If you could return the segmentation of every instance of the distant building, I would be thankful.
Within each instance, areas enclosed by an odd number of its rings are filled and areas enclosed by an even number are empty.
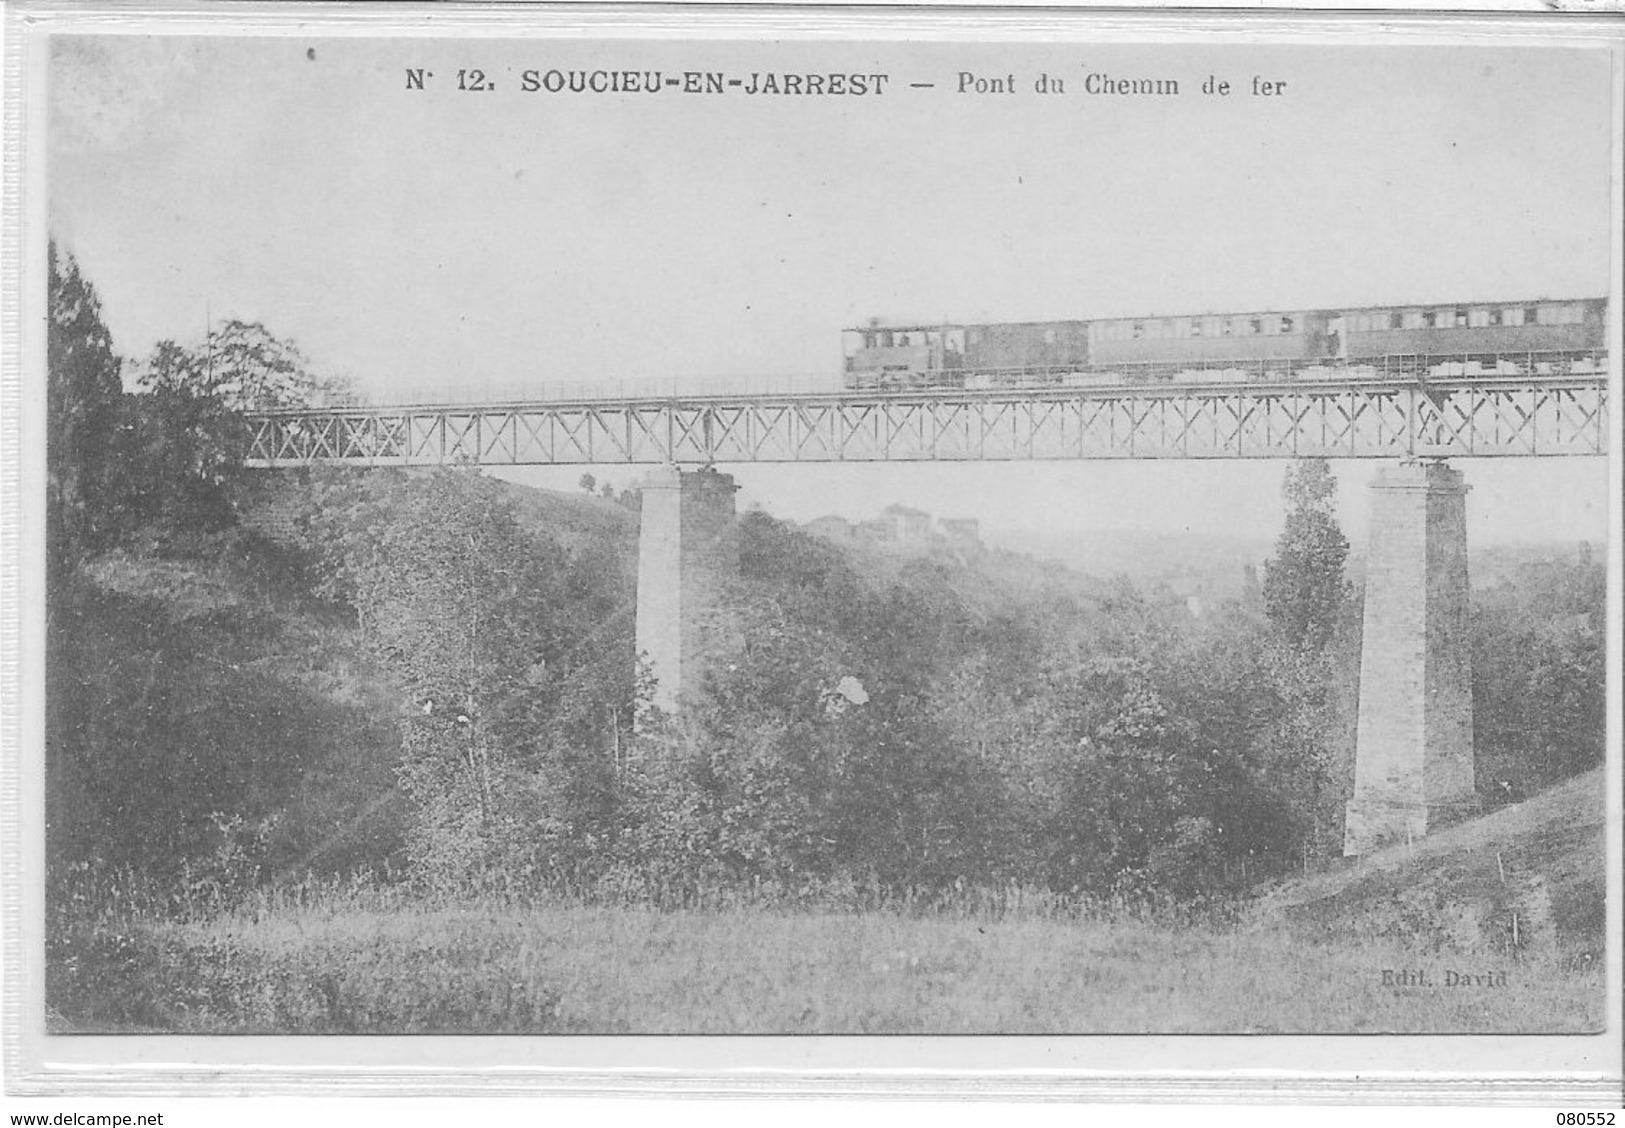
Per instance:
[[[854,528],[855,538],[860,541],[873,544],[889,544],[896,543],[896,528],[893,522],[878,518],[858,523]]]
[[[892,541],[905,544],[929,540],[932,532],[932,519],[929,513],[898,504],[886,506],[879,520],[890,523],[893,529]]]
[[[803,527],[810,533],[833,541],[861,543],[913,551],[946,545],[961,552],[980,550],[979,521],[968,518],[944,518],[934,528],[932,514],[900,504],[893,504],[886,507],[878,517],[855,523],[837,515],[826,515],[808,522]]]
[[[1183,602],[1188,613],[1194,618],[1204,618],[1212,608],[1212,594],[1207,576],[1191,568],[1183,568],[1174,574],[1165,578],[1164,582],[1171,593]]]
[[[841,517],[834,515],[828,515],[808,522],[806,528],[810,533],[833,540],[850,541],[856,538],[856,529],[852,523]]]

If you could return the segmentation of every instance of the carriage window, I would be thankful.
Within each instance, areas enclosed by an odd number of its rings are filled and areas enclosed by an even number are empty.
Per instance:
[[[974,345],[980,342],[981,338],[981,332],[978,330],[971,330],[969,333],[969,342]]]
[[[1056,340],[1056,330],[1052,327],[1044,329],[1043,337],[1045,344],[1054,344]]]
[[[1531,306],[1524,309],[1523,324],[1539,324],[1543,322],[1539,315],[1540,311],[1537,307]]]
[[[1389,328],[1395,330],[1405,328],[1405,316],[1402,312],[1395,311],[1390,314],[1389,321]]]
[[[1454,311],[1453,322],[1454,327],[1460,328],[1469,326],[1469,315],[1467,310],[1463,309],[1458,309]]]
[[[1477,327],[1500,325],[1500,310],[1474,309],[1471,313],[1469,321],[1470,325]]]
[[[1290,334],[1294,332],[1294,319],[1290,317],[1284,316],[1280,318],[1279,328],[1279,332],[1283,334]]]
[[[1203,325],[1201,319],[1192,319],[1190,326],[1190,336],[1195,337],[1201,337],[1203,334]]]
[[[1227,318],[1220,321],[1220,335],[1227,336],[1233,335],[1233,323],[1231,319]]]
[[[1263,322],[1259,319],[1249,319],[1249,333],[1255,335],[1263,333]]]
[[[1439,320],[1436,312],[1431,310],[1422,312],[1422,325],[1427,328],[1436,328]]]
[[[880,346],[884,348],[889,348],[893,346],[894,336],[890,331],[883,331],[880,335]]]
[[[1523,324],[1523,310],[1519,308],[1508,308],[1496,311],[1500,314],[1499,324],[1506,326],[1519,326]]]
[[[1139,322],[1135,322],[1132,327],[1132,338],[1139,339],[1143,338],[1146,334],[1144,323]]]

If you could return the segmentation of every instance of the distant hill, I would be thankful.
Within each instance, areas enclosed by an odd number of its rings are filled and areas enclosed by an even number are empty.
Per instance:
[[[1102,578],[1125,575],[1142,584],[1166,583],[1184,596],[1200,588],[1213,597],[1237,596],[1243,591],[1248,565],[1259,566],[1274,548],[1271,540],[1209,534],[1118,529],[1083,532],[1055,532],[1024,530],[990,530],[983,535],[988,544],[1043,560],[1053,560],[1075,571]]]
[[[1255,909],[1260,927],[1283,928],[1309,941],[1389,938],[1421,951],[1445,948],[1469,952],[1504,952],[1510,948],[1516,924],[1519,948],[1552,952],[1576,961],[1602,960],[1605,950],[1606,902],[1606,813],[1604,769],[1600,767],[1558,785],[1526,801],[1436,831],[1413,846],[1397,845],[1316,875],[1286,883],[1264,894]]]
[[[1210,596],[1220,598],[1241,594],[1248,565],[1260,570],[1275,548],[1272,539],[1227,536],[1219,534],[1112,529],[1061,532],[1025,530],[987,530],[982,536],[988,545],[1058,563],[1077,572],[1104,579],[1123,574],[1142,584],[1165,583],[1183,596],[1200,586]],[[1603,559],[1605,546],[1574,541],[1470,543],[1470,576],[1474,589],[1488,588],[1512,579],[1523,566],[1556,559],[1575,559],[1588,547],[1595,559]],[[1345,575],[1357,586],[1364,580],[1365,547],[1357,544],[1351,548]]]
[[[1587,554],[1600,563],[1606,556],[1606,545],[1575,541],[1555,541],[1551,542],[1502,542],[1470,547],[1469,565],[1472,585],[1476,588],[1485,588],[1516,580],[1520,569],[1555,560],[1574,561]]]

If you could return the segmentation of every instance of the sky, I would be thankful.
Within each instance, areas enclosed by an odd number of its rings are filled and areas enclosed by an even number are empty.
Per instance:
[[[59,36],[50,59],[47,192],[51,228],[97,287],[119,351],[141,357],[161,338],[193,341],[222,318],[256,320],[297,342],[314,363],[379,395],[639,386],[836,388],[842,329],[870,318],[975,321],[1604,295],[1610,291],[1610,68],[1602,52],[1516,47],[1072,43],[772,42]],[[864,518],[892,500],[998,527],[1183,529],[1267,537],[1279,528],[1281,463],[989,464],[985,466],[735,467],[746,501],[800,521],[829,512]],[[1606,537],[1606,468],[1599,460],[1471,461],[1470,529],[1490,539]],[[525,70],[684,72],[888,74],[884,94],[831,97],[726,94],[525,92]],[[1340,467],[1345,526],[1361,535],[1373,462]],[[1178,96],[1089,95],[1087,77],[1175,79]],[[581,469],[518,471],[519,479],[572,489]],[[959,93],[963,77],[1008,80],[1012,93]],[[630,486],[639,472],[621,465],[598,474]],[[1208,77],[1231,82],[1228,97],[1202,93]],[[458,91],[476,67],[492,90]],[[1065,84],[1061,95],[1034,91],[1039,76]],[[1255,96],[1254,76],[1285,86]]]

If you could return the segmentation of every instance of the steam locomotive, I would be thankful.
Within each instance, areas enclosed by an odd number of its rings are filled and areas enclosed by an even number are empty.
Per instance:
[[[1162,380],[1228,381],[1308,379],[1333,367],[1392,375],[1398,372],[1422,374],[1444,368],[1465,373],[1546,374],[1601,370],[1606,357],[1607,299],[1542,300],[1518,302],[1300,310],[1119,319],[969,324],[884,324],[878,320],[842,332],[846,387],[857,389],[989,388],[1002,386],[1112,384]]]

